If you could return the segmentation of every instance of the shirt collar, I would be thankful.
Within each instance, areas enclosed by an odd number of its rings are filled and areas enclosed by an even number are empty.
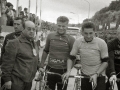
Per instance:
[[[55,35],[58,36],[66,36],[66,34],[61,35],[56,32]]]
[[[91,44],[95,43],[95,38],[96,38],[95,36],[91,42],[86,42],[83,36],[82,41],[82,42],[87,43],[91,43]]]

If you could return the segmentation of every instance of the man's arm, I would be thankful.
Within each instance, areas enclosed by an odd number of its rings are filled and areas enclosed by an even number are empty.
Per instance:
[[[108,65],[108,59],[109,61],[108,53],[108,49],[107,45],[105,41],[102,41],[101,45],[100,46],[101,61],[103,63],[101,65],[97,71],[97,72],[95,73],[100,74],[105,70],[106,70],[106,69]]]
[[[46,40],[45,48],[44,49],[42,55],[40,67],[42,67],[43,69],[44,65],[44,64],[48,55],[49,51],[50,43],[50,34],[49,34]]]
[[[43,50],[43,54],[42,55],[40,67],[43,68],[44,66],[44,64],[46,60],[48,53],[44,51]]]
[[[70,55],[68,60],[67,61],[67,72],[70,72],[73,65],[73,61],[74,62],[72,58],[71,60],[71,55]],[[69,39],[70,41],[69,45],[70,43],[70,53],[72,51],[73,45],[75,41],[75,38],[74,37],[70,37]]]
[[[107,68],[108,64],[108,62],[102,62],[101,66],[99,68],[96,73],[97,74],[99,75],[100,74]]]
[[[115,69],[115,68],[114,64],[115,66],[114,61],[114,48],[116,44],[114,44],[116,43],[112,41],[108,43],[108,47],[109,57],[109,63],[108,61],[109,66],[108,69],[110,73],[109,72],[110,76],[112,75],[115,75],[116,74]]]
[[[2,62],[3,60],[1,67],[1,69],[3,73],[3,78],[5,82],[10,81],[11,81],[11,76],[12,70],[14,66],[15,61],[17,52],[17,49],[15,45],[14,46],[14,42],[10,41],[9,41],[6,46],[5,49],[5,53],[3,55]]]

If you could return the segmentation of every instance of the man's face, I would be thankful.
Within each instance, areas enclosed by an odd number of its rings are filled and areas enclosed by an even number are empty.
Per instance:
[[[82,32],[83,38],[84,36],[85,41],[89,42],[92,41],[95,35],[95,33],[93,29],[94,28],[84,28],[84,30]]]
[[[29,25],[27,25],[24,31],[24,32],[26,36],[27,37],[31,39],[32,39],[36,36],[36,32],[35,25],[31,24]]]
[[[22,17],[24,16],[21,12],[19,16],[20,18],[24,18]]]
[[[18,32],[23,30],[22,21],[20,20],[14,20],[14,26],[15,32]]]
[[[57,32],[62,35],[65,34],[68,27],[68,22],[57,22]]]
[[[24,13],[28,13],[28,10],[27,9],[23,10],[26,12]]]

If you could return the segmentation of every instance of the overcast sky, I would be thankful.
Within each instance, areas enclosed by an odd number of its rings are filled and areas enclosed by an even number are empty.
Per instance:
[[[100,9],[106,7],[107,5],[108,7],[111,2],[112,1],[116,1],[114,0],[41,0],[42,2],[41,11],[42,11],[41,15],[41,19],[47,21],[56,23],[57,16],[58,17],[62,15],[62,16],[64,15],[68,17],[70,21],[70,23],[82,23],[82,21],[86,18],[88,18],[89,6],[89,2],[90,4],[90,12],[89,17],[91,18],[95,13],[96,12],[100,10]],[[30,12],[35,14],[36,8],[36,0],[31,0],[31,5]],[[22,6],[24,10],[24,7],[28,7],[28,4],[29,0],[19,0],[19,6]],[[16,9],[16,1],[18,0],[7,0],[7,1],[12,3],[13,4],[15,9]],[[40,0],[38,0],[38,10],[37,15],[40,16]]]

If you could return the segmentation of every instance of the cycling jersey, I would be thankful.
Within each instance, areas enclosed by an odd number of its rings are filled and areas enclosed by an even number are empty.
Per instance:
[[[49,34],[47,38],[45,47],[45,51],[49,52],[48,65],[49,66],[53,68],[60,69],[62,69],[65,68],[63,69],[67,68],[67,60],[69,57],[69,55],[73,45],[75,39],[71,36],[66,34],[64,35],[60,35],[57,33],[53,33]]]
[[[84,37],[77,39],[74,44],[73,47],[72,51],[71,51],[70,55],[74,55],[75,56],[79,53],[80,53],[80,57],[82,68],[82,73],[86,75],[90,75],[94,74],[98,70],[102,63],[101,59],[108,57],[108,52],[107,45],[104,40],[101,39],[97,37],[94,37],[92,41],[90,42],[86,42],[84,39]],[[105,71],[101,73],[103,74],[104,75],[105,75]]]

